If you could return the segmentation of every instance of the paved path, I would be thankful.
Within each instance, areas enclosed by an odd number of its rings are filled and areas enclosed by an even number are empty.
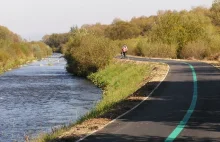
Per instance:
[[[196,62],[190,62],[187,64],[181,61],[170,61],[155,59],[149,61],[164,62],[170,65],[170,70],[165,80],[152,95],[149,99],[143,103],[137,108],[131,112],[107,126],[107,127],[83,140],[83,142],[123,142],[131,141],[134,142],[140,141],[145,142],[154,142],[173,141],[168,138],[172,132],[176,133],[176,128],[180,127],[180,121],[187,123],[178,136],[172,140],[177,141],[195,141],[199,142],[220,141],[220,71],[212,66],[204,63]],[[147,61],[150,59],[130,57],[131,60]],[[193,78],[193,69],[195,69],[196,78]],[[188,116],[190,120],[183,118]],[[195,108],[192,107],[194,102]],[[197,98],[194,98],[196,94]],[[189,110],[191,105],[191,110]]]

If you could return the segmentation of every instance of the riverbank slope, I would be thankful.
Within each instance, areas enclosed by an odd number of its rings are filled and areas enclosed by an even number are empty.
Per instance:
[[[158,63],[149,63],[137,62],[125,60],[120,61],[116,60],[114,63],[108,66],[104,69],[97,72],[98,73],[91,74],[88,78],[104,90],[102,99],[91,112],[81,118],[78,122],[67,127],[63,127],[62,129],[52,130],[54,131],[50,134],[43,135],[37,139],[34,140],[34,142],[40,142],[63,141],[74,141],[97,130],[102,128],[111,121],[132,108],[145,99],[148,95],[157,85],[165,76],[168,71],[168,66],[164,64]]]

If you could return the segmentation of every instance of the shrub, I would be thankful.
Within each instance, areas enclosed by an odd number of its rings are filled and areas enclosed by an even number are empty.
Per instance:
[[[176,49],[177,49],[176,45],[171,45],[160,43],[153,43],[146,40],[143,40],[139,42],[135,50],[135,55],[142,56],[153,57],[170,58],[176,58]]]
[[[189,43],[185,46],[183,48],[181,52],[181,57],[183,58],[187,58],[185,59],[189,58],[202,59],[206,57],[210,51],[209,51],[210,49],[208,47],[206,42],[204,41],[198,40],[200,41],[194,41]]]
[[[214,35],[210,36],[210,41],[208,42],[211,52],[211,54],[216,54],[214,53],[220,52],[220,35]]]
[[[116,46],[112,41],[106,38],[102,37],[98,37],[94,35],[90,34],[83,34],[83,36],[80,35],[83,33],[78,33],[73,36],[71,40],[67,43],[68,49],[69,47],[70,52],[66,52],[65,56],[67,60],[68,66],[67,65],[67,70],[79,76],[86,76],[91,73],[103,68],[110,63],[116,52],[115,53]]]
[[[151,34],[152,41],[162,42],[168,44],[176,44],[178,45],[177,56],[180,57],[180,53],[182,49],[188,42],[192,42],[194,41],[208,39],[208,38],[213,32],[213,27],[211,23],[211,20],[207,17],[198,13],[183,12],[181,13],[169,11],[157,16],[157,20],[155,24],[152,29]]]
[[[121,49],[124,44],[127,45],[128,49],[128,53],[126,54],[135,55],[135,51],[138,43],[139,43],[139,41],[143,39],[143,37],[139,37],[137,38],[122,40],[113,41],[118,45],[117,52],[120,53],[121,51]]]
[[[6,71],[7,69],[16,67],[28,61],[35,59],[40,59],[49,55],[53,52],[51,50],[46,44],[39,42],[34,42],[30,43],[24,42],[13,42],[9,40],[2,40],[4,39],[0,40],[0,73]]]

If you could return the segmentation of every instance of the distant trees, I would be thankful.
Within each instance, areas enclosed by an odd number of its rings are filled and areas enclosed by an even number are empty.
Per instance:
[[[142,36],[147,35],[152,28],[155,23],[156,17],[157,16],[152,16],[148,17],[142,16],[142,17],[135,18],[137,17],[135,17],[131,19],[130,23],[134,24],[135,25],[139,27],[137,28],[139,28],[141,32],[140,33]]]
[[[16,67],[19,65],[23,64],[28,61],[35,59],[40,59],[49,55],[52,53],[50,47],[45,44],[41,42],[26,42],[22,40],[20,36],[12,32],[7,28],[2,26],[0,26],[0,73],[1,73],[11,68]]]
[[[129,48],[128,54],[156,57],[185,58],[189,58],[192,57],[200,59],[207,58],[215,54],[215,59],[220,53],[220,0],[214,0],[211,8],[197,7],[193,8],[189,11],[185,10],[179,11],[158,11],[157,15],[148,17],[146,16],[134,17],[129,21],[124,21],[119,18],[115,18],[111,24],[105,25],[99,23],[93,24],[85,24],[79,28],[76,26],[71,27],[70,32],[65,34],[55,34],[44,37],[43,41],[52,47],[60,50],[62,46],[62,52],[71,55],[72,58],[68,58],[68,59],[78,58],[77,63],[82,64],[81,60],[88,62],[84,57],[79,57],[84,55],[78,53],[83,52],[90,54],[94,61],[96,57],[100,61],[101,48],[98,44],[103,45],[101,41],[105,41],[112,48],[111,42],[114,43],[115,48],[120,52],[120,48],[123,44],[127,44]],[[99,53],[96,55],[92,54],[92,52]],[[97,44],[96,40],[100,40]],[[84,48],[86,44],[87,48]],[[108,38],[108,43],[106,38]],[[91,50],[91,52],[86,50]]]
[[[93,25],[86,24],[81,27],[81,28],[85,29],[90,33],[94,34],[98,36],[105,36],[105,31],[108,26],[109,25],[102,25],[101,23],[97,23]]]
[[[43,42],[48,45],[52,48],[54,52],[60,52],[61,50],[62,45],[66,43],[67,42],[69,37],[69,33],[62,33],[64,34],[59,34],[45,35],[42,39]]]

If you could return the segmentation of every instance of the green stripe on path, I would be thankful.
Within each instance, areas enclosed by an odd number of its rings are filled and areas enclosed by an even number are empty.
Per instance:
[[[193,96],[191,104],[188,110],[187,111],[187,112],[182,120],[179,124],[167,138],[165,141],[166,142],[173,142],[181,132],[184,128],[191,116],[194,111],[196,105],[198,93],[197,90],[197,78],[196,73],[194,68],[191,64],[185,63],[185,64],[189,65],[190,69],[191,67],[193,78],[193,85],[194,83],[193,92]]]

